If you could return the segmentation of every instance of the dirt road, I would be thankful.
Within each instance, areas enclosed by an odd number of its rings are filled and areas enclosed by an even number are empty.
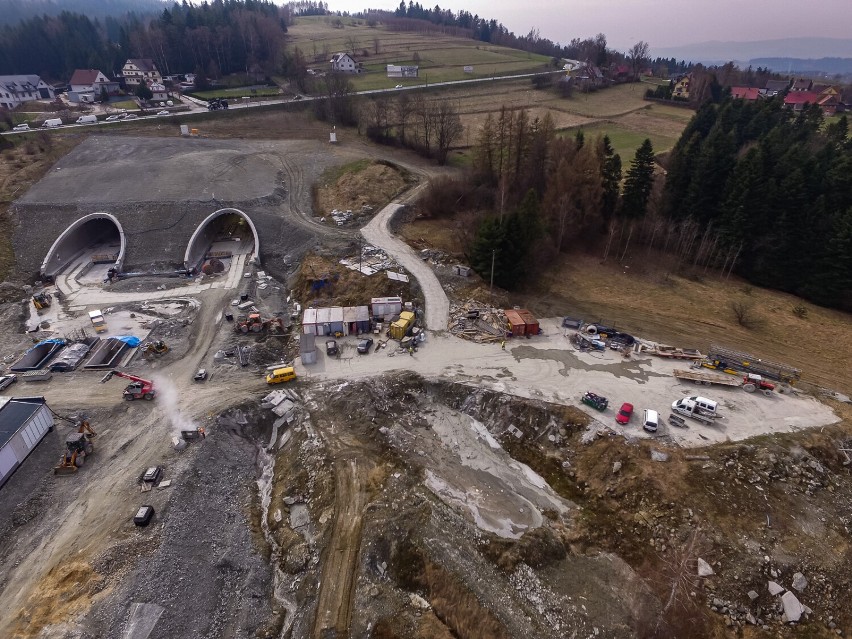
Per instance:
[[[449,301],[439,281],[430,267],[425,264],[410,247],[391,232],[389,225],[392,218],[403,205],[397,203],[391,203],[381,210],[361,232],[368,242],[383,249],[392,256],[417,279],[424,296],[426,307],[426,327],[433,331],[442,331],[447,329],[449,310]],[[417,189],[407,194],[407,198],[416,197]]]
[[[335,519],[331,537],[325,551],[324,565],[318,597],[317,612],[312,635],[313,639],[343,639],[349,636],[352,603],[360,548],[364,508],[366,504],[366,471],[365,462],[357,460],[354,452],[338,457],[335,466]]]

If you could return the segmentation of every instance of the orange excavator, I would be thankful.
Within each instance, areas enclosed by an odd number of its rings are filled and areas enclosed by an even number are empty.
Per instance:
[[[54,469],[54,474],[59,475],[66,475],[76,473],[79,467],[84,465],[86,457],[92,454],[94,448],[91,440],[96,434],[87,420],[79,421],[77,431],[69,434],[66,439],[66,450],[59,463]]]
[[[114,376],[122,377],[131,381],[126,387],[123,392],[123,396],[126,401],[130,401],[138,399],[153,400],[156,395],[153,381],[148,380],[116,370],[111,370],[100,381],[102,384],[108,381]]]
[[[246,334],[250,332],[257,333],[276,327],[283,333],[283,321],[279,318],[262,318],[260,313],[253,313],[246,316],[239,316],[234,325],[234,332]]]

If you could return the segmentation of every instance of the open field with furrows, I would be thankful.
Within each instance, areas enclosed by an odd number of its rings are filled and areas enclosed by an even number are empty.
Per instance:
[[[493,45],[470,39],[451,37],[436,33],[408,33],[388,32],[384,26],[369,27],[362,21],[343,21],[344,28],[334,28],[327,17],[298,18],[297,24],[289,29],[288,34],[291,47],[299,47],[313,68],[324,70],[328,68],[328,61],[333,53],[344,52],[352,54],[358,62],[363,64],[368,73],[352,78],[356,90],[388,88],[400,83],[406,86],[456,80],[481,78],[502,75],[552,70],[549,57]],[[420,79],[386,78],[386,64],[415,65],[420,66]],[[463,66],[474,66],[473,73],[465,73]]]

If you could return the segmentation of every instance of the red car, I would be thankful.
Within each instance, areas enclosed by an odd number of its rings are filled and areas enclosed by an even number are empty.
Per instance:
[[[616,420],[618,424],[626,425],[630,421],[634,408],[631,403],[623,403],[620,409],[616,415]]]

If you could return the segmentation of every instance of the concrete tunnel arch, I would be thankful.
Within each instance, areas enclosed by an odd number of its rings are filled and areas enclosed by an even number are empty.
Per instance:
[[[42,275],[54,276],[68,266],[98,239],[97,234],[87,234],[85,227],[89,226],[91,231],[92,223],[98,220],[105,220],[112,223],[119,237],[119,250],[113,266],[120,271],[124,263],[126,250],[126,235],[120,222],[114,215],[104,212],[98,212],[86,215],[80,218],[67,227],[52,244],[41,266],[40,271]]]
[[[191,269],[197,267],[204,258],[206,250],[215,231],[215,227],[211,226],[213,222],[224,216],[237,216],[245,220],[253,237],[253,247],[249,257],[250,262],[257,263],[260,251],[259,235],[251,218],[244,212],[235,208],[222,208],[211,214],[200,223],[189,240],[184,259],[184,268]]]

